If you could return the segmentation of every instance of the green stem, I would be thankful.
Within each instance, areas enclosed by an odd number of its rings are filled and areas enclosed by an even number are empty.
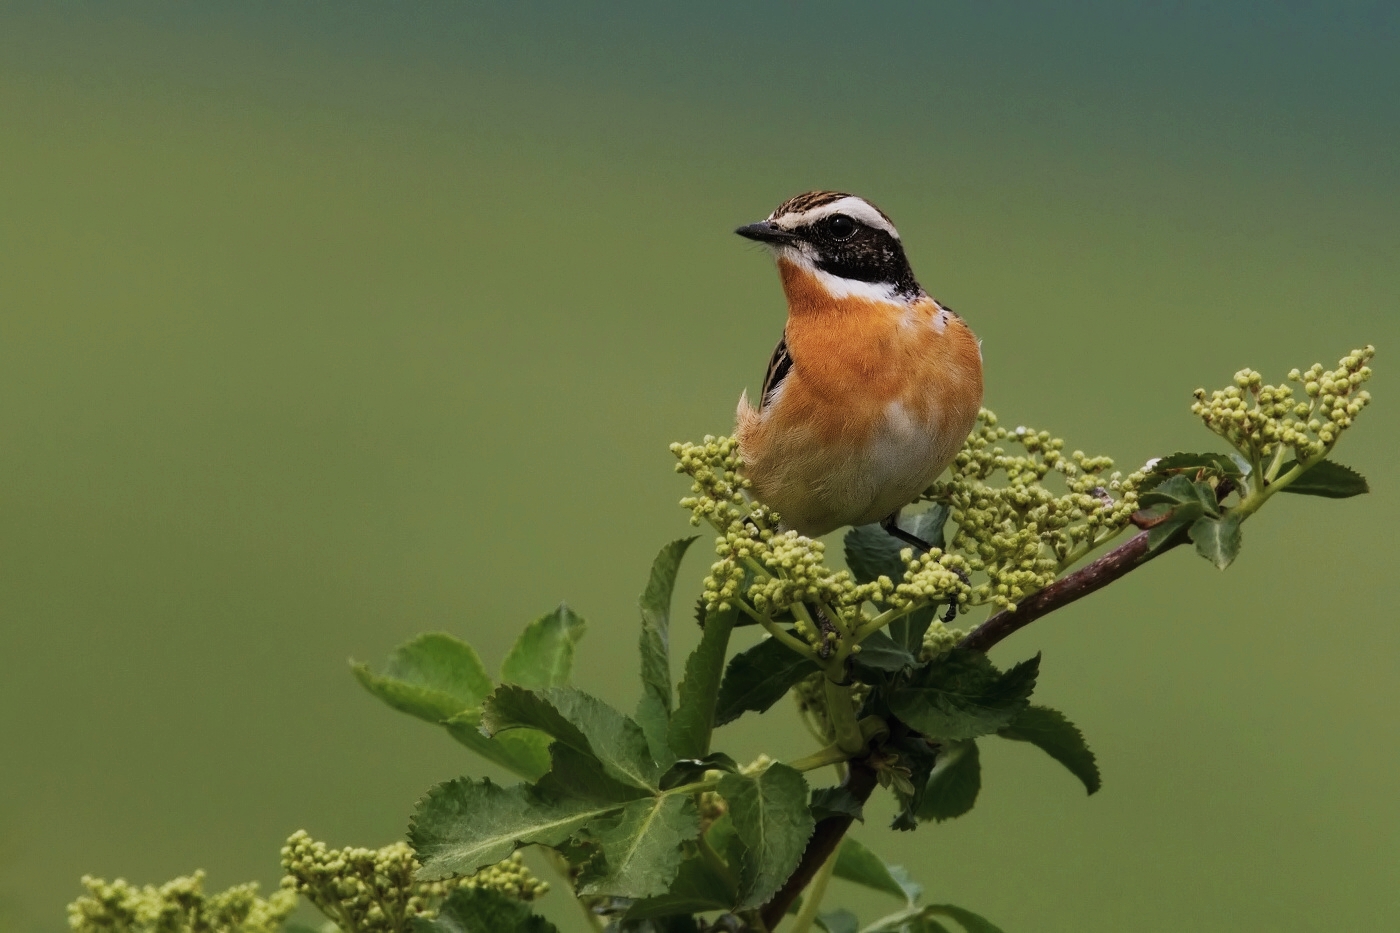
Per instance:
[[[808,933],[816,918],[829,881],[833,873],[838,856],[837,852],[832,852],[823,864],[809,886],[802,906],[788,933]]]
[[[850,685],[837,683],[829,672],[824,679],[828,715],[832,723],[837,747],[849,755],[857,754],[865,747],[865,740],[855,716]]]
[[[768,616],[757,616],[759,623],[775,638],[791,650],[813,661],[820,661],[819,655],[808,645],[784,630]]]

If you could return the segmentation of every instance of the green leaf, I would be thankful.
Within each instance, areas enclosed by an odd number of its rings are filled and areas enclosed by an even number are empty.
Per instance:
[[[1218,514],[1218,507],[1215,492],[1209,484],[1204,482],[1194,482],[1184,475],[1180,474],[1171,477],[1153,490],[1142,494],[1139,498],[1139,503],[1143,508],[1158,505],[1165,505],[1174,507],[1197,504],[1205,514]]]
[[[815,922],[827,933],[858,933],[859,927],[859,921],[855,914],[843,908],[832,911],[819,913]]]
[[[539,618],[528,625],[518,638],[502,664],[501,681],[535,689],[562,686],[568,682],[576,643],[585,633],[586,623],[565,604],[561,603],[555,611]]]
[[[486,779],[479,781],[463,778],[436,785],[417,805],[410,824],[409,839],[422,865],[416,876],[423,880],[436,880],[455,875],[469,875],[510,855],[517,848],[526,844],[559,845],[590,821],[620,808],[614,804],[602,804],[573,798],[545,799],[526,785],[503,788]]]
[[[1177,536],[1183,529],[1187,529],[1205,513],[1198,502],[1187,502],[1176,507],[1160,522],[1152,526],[1148,531],[1148,547],[1149,553],[1157,551]]]
[[[813,789],[811,796],[810,807],[814,820],[818,821],[833,816],[847,816],[855,820],[864,821],[863,802],[844,786],[829,787]]]
[[[693,914],[713,910],[722,910],[733,906],[738,893],[709,860],[696,856],[684,860],[666,893],[656,896],[635,901],[627,910],[624,919],[628,921],[642,920],[678,914]]]
[[[734,832],[744,849],[740,864],[740,908],[756,907],[766,902],[781,886],[797,866],[815,824],[807,805],[808,789],[805,780],[799,772],[783,764],[774,764],[756,775],[725,774],[717,789],[728,805]]]
[[[738,764],[727,754],[720,752],[714,752],[700,759],[680,759],[674,762],[661,777],[659,785],[662,789],[669,789],[701,780],[706,771],[717,770],[734,772],[739,770]]]
[[[1240,468],[1228,455],[1217,453],[1192,453],[1178,452],[1157,460],[1142,483],[1138,487],[1140,494],[1154,489],[1175,473],[1183,473],[1189,479],[1194,479],[1201,475],[1238,478],[1242,475]]]
[[[1218,568],[1222,570],[1229,566],[1237,556],[1242,543],[1241,520],[1237,512],[1232,512],[1221,518],[1203,516],[1195,521],[1190,527],[1189,534],[1199,555],[1210,561]]]
[[[644,898],[666,894],[682,861],[681,844],[697,837],[700,831],[699,814],[691,797],[682,793],[638,799],[626,804],[620,813],[593,821],[584,828],[584,834],[599,845],[601,857],[591,860],[582,879],[581,894]]]
[[[729,639],[737,614],[736,609],[708,614],[700,643],[687,659],[684,676],[678,688],[678,702],[671,719],[667,743],[672,752],[679,758],[702,758],[709,753],[712,730],[715,724],[715,707]]]
[[[1331,498],[1346,498],[1370,492],[1369,486],[1364,476],[1350,468],[1329,460],[1322,460],[1310,468],[1290,484],[1282,488],[1283,492]],[[1299,464],[1294,460],[1282,466],[1279,476],[1285,475]]]
[[[979,915],[960,907],[947,904],[928,905],[923,908],[923,912],[927,915],[937,915],[946,916],[954,920],[959,924],[969,933],[1004,933],[1001,929]]]
[[[724,725],[736,719],[746,711],[763,712],[783,697],[794,684],[820,669],[816,662],[795,652],[776,639],[769,637],[733,657],[726,668],[719,692],[715,715],[715,725]]]
[[[661,762],[669,757],[666,738],[673,702],[669,647],[669,628],[670,610],[676,578],[683,556],[696,537],[674,540],[660,550],[653,562],[647,585],[639,600],[641,627],[639,642],[643,694],[638,703],[637,719],[647,737],[654,758]]]
[[[543,732],[531,729],[515,729],[490,738],[481,731],[482,709],[474,708],[465,710],[444,721],[443,725],[452,737],[478,754],[530,781],[536,781],[549,770],[551,737]]]
[[[491,889],[460,887],[440,906],[434,919],[414,918],[411,927],[412,933],[558,933],[557,928],[547,920],[535,914],[524,904]]]
[[[889,865],[853,837],[847,835],[842,842],[834,869],[835,876],[891,895],[911,905],[918,899],[922,892],[921,886],[911,880],[903,867]]]
[[[885,632],[877,631],[861,642],[859,653],[854,656],[853,661],[856,666],[868,670],[887,672],[896,672],[915,666],[918,662],[916,655],[898,644]]]
[[[906,683],[895,685],[888,694],[888,705],[896,716],[929,738],[944,740],[968,739],[994,732],[1011,723],[1028,705],[1038,671],[1039,655],[1016,665],[1005,673],[999,673],[983,653],[970,649],[954,649],[949,655],[916,671]]]
[[[1087,794],[1091,795],[1101,788],[1101,779],[1095,758],[1081,731],[1060,712],[1049,707],[1033,706],[1029,707],[1008,726],[999,731],[998,735],[1004,738],[1032,743],[1059,762],[1084,784]]]
[[[395,649],[387,660],[383,674],[376,675],[364,664],[352,665],[354,675],[367,690],[395,709],[436,724],[467,708],[479,707],[494,686],[475,651],[466,643],[446,633],[428,633],[420,635]]]
[[[902,831],[911,831],[918,827],[917,817],[934,768],[937,761],[937,746],[919,733],[900,730],[903,735],[886,739],[881,750],[887,755],[893,753],[897,759],[894,763],[902,779],[892,781],[892,790],[899,807],[891,824],[891,828]]]
[[[635,721],[590,695],[571,687],[557,687],[537,692],[513,685],[502,685],[487,700],[483,712],[483,725],[492,735],[520,727],[537,729],[578,751],[596,758],[609,775],[625,784],[652,791],[658,788],[659,768],[652,758],[643,732]]]
[[[910,545],[891,535],[877,523],[853,527],[844,537],[847,564],[858,583],[868,583],[883,575],[896,582],[901,580],[906,570],[899,553]],[[938,503],[924,512],[899,519],[900,527],[936,548],[941,549],[945,546],[943,529],[949,514],[947,506]]]
[[[923,638],[939,611],[937,605],[930,605],[910,613],[890,623],[887,629],[890,638],[896,645],[917,658],[922,650]]]
[[[963,815],[973,809],[980,791],[981,783],[980,756],[977,743],[972,740],[945,743],[940,749],[917,814],[919,819],[942,821]]]
[[[603,803],[624,803],[648,795],[648,791],[617,781],[600,768],[597,759],[562,742],[554,742],[549,749],[551,768],[536,784],[536,790],[549,797],[576,797]],[[502,737],[515,734],[507,731]]]

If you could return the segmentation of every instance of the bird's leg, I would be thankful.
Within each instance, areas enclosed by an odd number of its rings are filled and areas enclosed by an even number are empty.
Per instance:
[[[880,526],[890,535],[926,553],[934,549],[931,544],[911,533],[899,527],[898,521],[901,510],[897,510],[880,522]]]
[[[890,535],[927,553],[933,549],[932,545],[924,541],[915,535],[899,527],[898,520],[900,512],[897,510],[880,522],[881,527]],[[945,625],[955,620],[957,615],[957,604],[955,600],[949,600],[942,620]],[[953,572],[958,575],[965,585],[971,585],[968,577],[960,570],[954,569]]]

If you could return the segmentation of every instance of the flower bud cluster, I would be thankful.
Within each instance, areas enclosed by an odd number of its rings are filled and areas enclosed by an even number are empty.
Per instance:
[[[176,878],[160,886],[149,885],[139,888],[121,879],[111,882],[85,875],[81,881],[89,893],[68,905],[68,924],[77,933],[275,933],[297,905],[295,893],[280,890],[265,900],[257,896],[258,885],[254,883],[239,885],[213,895],[203,893],[204,871],[196,871],[193,875]]]
[[[1314,460],[1325,455],[1370,400],[1370,394],[1360,387],[1372,376],[1368,364],[1376,351],[1369,345],[1342,358],[1336,370],[1327,370],[1319,363],[1304,371],[1293,369],[1287,379],[1301,386],[1306,399],[1295,399],[1293,386],[1264,385],[1260,373],[1245,368],[1235,375],[1233,385],[1209,393],[1197,388],[1192,409],[1212,431],[1224,438],[1253,463],[1275,455],[1282,448],[1291,449],[1299,461]]]
[[[1144,474],[1111,473],[1112,459],[1085,455],[1081,450],[1064,454],[1065,442],[1044,431],[1000,426],[994,413],[983,409],[976,427],[953,463],[949,480],[932,486],[924,495],[948,504],[958,529],[951,548],[964,556],[968,569],[986,574],[987,582],[974,586],[967,602],[1012,609],[1020,600],[1049,584],[1064,567],[1126,526],[1137,507],[1136,488]],[[1044,483],[1053,473],[1065,492],[1057,494]],[[1005,485],[990,485],[987,480],[1004,473]],[[1009,452],[1002,443],[1018,445],[1023,453]]]
[[[932,661],[953,650],[967,633],[959,629],[949,627],[940,620],[935,619],[926,631],[923,638],[919,658],[923,662]]]
[[[963,605],[967,603],[971,590],[965,582],[970,563],[960,555],[935,548],[923,553],[916,553],[911,547],[901,550],[901,557],[907,568],[901,583],[893,586],[892,595],[887,592],[886,585],[888,578],[882,577],[873,584],[881,587],[881,593],[889,604],[900,609],[914,608],[934,602],[946,602],[951,599]]]
[[[795,620],[796,631],[812,646],[825,655],[842,633],[851,631],[862,621],[861,608],[867,601],[878,606],[905,608],[951,597],[967,588],[959,574],[965,565],[958,557],[937,552],[917,558],[906,554],[907,572],[897,581],[884,577],[868,584],[856,584],[848,571],[825,566],[825,543],[781,528],[778,514],[749,498],[737,445],[732,438],[707,436],[701,444],[673,444],[671,449],[678,459],[677,469],[693,478],[692,494],[680,504],[692,512],[692,523],[710,522],[720,533],[715,542],[716,560],[705,580],[702,599],[707,612],[726,611],[738,603],[758,615],[776,619],[799,605],[822,607],[836,614],[832,627],[822,630],[808,621],[809,611],[798,611]]]
[[[419,864],[412,849],[402,841],[379,849],[355,848],[331,849],[302,830],[293,834],[282,849],[282,865],[287,874],[281,884],[286,891],[302,894],[345,933],[407,933],[415,917],[433,918],[439,903],[458,887],[490,889],[521,901],[533,900],[549,889],[527,869],[518,853],[469,877],[429,882],[414,880]]]

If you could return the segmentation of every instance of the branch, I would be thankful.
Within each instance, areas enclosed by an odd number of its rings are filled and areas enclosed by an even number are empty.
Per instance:
[[[853,820],[850,815],[840,814],[827,817],[817,823],[799,864],[783,886],[760,911],[765,929],[772,930],[782,921],[792,904],[838,847]],[[859,758],[848,762],[848,774],[842,785],[861,805],[867,801],[877,785],[876,771]]]
[[[985,652],[1008,636],[1039,618],[1108,585],[1145,563],[1186,540],[1185,534],[1176,536],[1154,552],[1148,552],[1148,533],[1143,531],[1091,563],[1035,593],[1017,605],[1015,610],[1004,610],[993,615],[966,636],[959,645]]]

